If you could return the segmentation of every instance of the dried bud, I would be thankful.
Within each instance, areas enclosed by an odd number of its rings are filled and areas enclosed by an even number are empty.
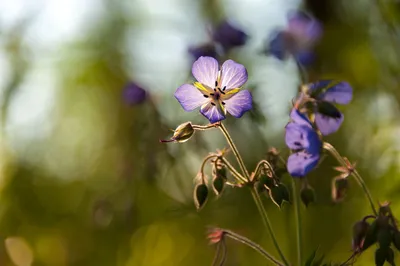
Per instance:
[[[181,143],[185,142],[191,138],[195,132],[191,123],[189,122],[187,122],[180,125],[176,128],[172,137],[170,140],[160,140],[160,142],[177,142]]]
[[[307,184],[303,186],[300,192],[300,197],[303,203],[307,208],[309,204],[312,203],[316,202],[316,197],[314,189],[309,185]]]
[[[275,186],[273,186],[267,190],[269,190],[269,195],[273,202],[280,208],[281,208],[283,203],[286,202],[290,202],[290,196],[289,192],[287,188],[283,183],[280,183]]]
[[[198,210],[202,208],[206,202],[208,197],[208,190],[207,186],[203,183],[198,183],[200,184],[197,184],[194,190],[194,201],[195,205]]]
[[[341,201],[345,198],[347,189],[348,187],[348,179],[346,178],[337,177],[333,180],[332,185],[332,198],[334,202],[339,202]]]
[[[215,175],[212,182],[212,187],[216,195],[219,196],[222,192],[223,191],[226,180],[222,176],[216,175]]]
[[[353,236],[352,245],[353,251],[357,251],[361,250],[362,245],[366,235],[370,226],[365,220],[363,220],[356,222],[353,226]]]

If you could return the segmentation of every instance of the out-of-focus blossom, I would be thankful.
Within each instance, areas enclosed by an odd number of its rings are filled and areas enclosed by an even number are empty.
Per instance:
[[[349,83],[345,82],[339,82],[332,80],[322,80],[317,82],[304,86],[306,95],[313,99],[313,106],[315,114],[315,122],[321,134],[328,135],[337,131],[344,120],[344,116],[332,103],[344,104],[348,104],[352,99],[353,90]]]
[[[147,92],[140,86],[136,83],[132,82],[130,82],[124,87],[123,92],[123,101],[129,105],[137,105],[143,103],[147,98]]]
[[[192,72],[197,81],[193,84],[185,84],[179,87],[175,92],[175,96],[185,111],[192,111],[199,107],[202,114],[212,123],[226,119],[226,112],[237,118],[240,118],[244,113],[252,108],[252,98],[251,93],[247,90],[240,90],[240,87],[246,83],[248,77],[246,68],[232,60],[226,60],[220,68],[217,60],[211,57],[201,57],[193,63]]]
[[[209,42],[198,46],[192,46],[187,50],[195,60],[202,56],[208,56],[216,58],[221,53],[226,53],[231,49],[239,46],[243,46],[246,42],[248,37],[246,33],[232,24],[232,23],[224,19],[218,26],[211,30]],[[217,45],[218,46],[223,48],[222,49],[218,49]]]
[[[233,25],[234,24],[230,23],[226,20],[225,20],[217,26],[213,33],[213,40],[218,43],[222,45],[225,51],[226,50],[239,46],[241,46],[245,44],[248,37],[246,33]]]
[[[267,46],[267,52],[272,55],[281,60],[285,59],[290,55],[294,56],[299,63],[303,65],[309,65],[314,59],[313,49],[316,43],[320,38],[322,34],[322,26],[318,21],[303,12],[297,12],[289,15],[289,20],[287,28],[283,30],[275,32],[273,34],[269,40]]]
[[[292,121],[286,125],[285,143],[294,153],[289,156],[287,164],[287,171],[294,177],[303,177],[316,167],[319,161],[322,146],[322,142],[317,132],[313,128],[311,123],[307,117],[299,112],[296,108],[293,108],[290,115]]]

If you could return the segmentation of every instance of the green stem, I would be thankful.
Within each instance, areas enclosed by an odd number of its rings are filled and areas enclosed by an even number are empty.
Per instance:
[[[209,124],[207,125],[192,125],[192,128],[195,130],[206,130],[218,127],[218,124]]]
[[[292,177],[292,192],[294,205],[296,224],[297,247],[297,249],[298,265],[302,265],[302,252],[303,254],[302,247],[302,229],[301,222],[300,209],[300,205],[298,196],[297,192],[297,188],[295,180]]]
[[[363,190],[370,204],[372,210],[375,215],[378,215],[372,196],[366,184],[363,179],[359,174],[355,168],[352,172],[352,175]],[[332,156],[335,157],[338,162],[344,167],[348,167],[347,163],[339,153],[330,143],[324,142],[323,144],[323,148],[331,153]]]
[[[256,177],[261,169],[263,167],[267,166],[267,167],[271,172],[273,176],[275,175],[274,172],[273,168],[270,163],[266,160],[261,160],[257,165],[254,171],[253,175]]]
[[[280,257],[285,265],[288,266],[289,264],[282,251],[280,248],[273,230],[267,213],[256,189],[254,187],[251,189],[251,193],[254,200],[261,215],[264,225],[266,226],[271,237],[274,245],[279,254]]]
[[[263,256],[272,262],[279,266],[284,266],[284,264],[283,263],[279,261],[266,251],[258,244],[250,240],[249,239],[229,230],[225,229],[218,229],[221,230],[224,234],[224,236],[226,236],[230,238],[246,245],[260,253]]]
[[[245,183],[247,182],[246,178],[243,177],[230,163],[226,158],[222,157],[221,158],[222,160],[227,167],[231,172],[231,173],[239,182],[240,183]]]
[[[250,177],[248,172],[240,155],[234,143],[225,126],[221,123],[220,122],[219,127],[224,135],[234,154],[238,162],[240,167],[243,174],[246,178],[248,180],[250,180]]]

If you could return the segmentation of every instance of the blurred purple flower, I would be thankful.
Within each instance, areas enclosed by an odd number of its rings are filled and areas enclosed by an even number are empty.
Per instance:
[[[216,48],[214,44],[210,43],[209,44],[205,44],[200,46],[194,46],[189,48],[188,50],[194,59],[197,59],[202,56],[207,56],[216,58],[217,56]]]
[[[147,92],[141,87],[137,84],[133,82],[128,82],[130,83],[126,84],[123,90],[123,100],[129,105],[137,105],[143,103],[147,98]]]
[[[227,112],[239,119],[244,113],[252,108],[252,96],[248,90],[240,90],[240,87],[246,83],[248,77],[246,67],[231,60],[226,60],[220,68],[217,60],[211,57],[201,57],[193,63],[192,72],[197,81],[193,84],[185,84],[179,87],[175,92],[175,96],[185,111],[192,111],[200,106],[200,113],[208,119],[212,123],[224,120]]]
[[[284,30],[274,33],[268,44],[267,52],[279,59],[282,60],[286,59],[289,55],[293,55],[298,62],[303,65],[309,65],[314,59],[314,54],[312,50],[316,43],[322,35],[322,25],[316,20],[303,12],[296,12],[289,15],[289,20],[287,28]]]
[[[293,108],[290,115],[292,122],[289,122],[285,128],[286,131],[285,138],[286,145],[295,152],[289,156],[287,164],[287,171],[294,177],[303,177],[316,167],[319,161],[322,146],[322,142],[317,132],[313,128],[311,123],[307,117],[299,112],[296,108]]]
[[[244,45],[246,42],[247,38],[247,34],[238,28],[237,28],[226,20],[224,20],[217,26],[213,33],[213,40],[218,43],[223,47],[225,51],[230,49],[231,48]]]
[[[314,99],[315,122],[317,127],[322,135],[328,135],[333,133],[337,131],[341,125],[344,119],[344,115],[332,104],[334,103],[343,104],[348,104],[352,99],[352,88],[349,83],[345,82],[337,82],[333,80],[322,80],[308,85],[308,91],[306,92],[310,97]]]

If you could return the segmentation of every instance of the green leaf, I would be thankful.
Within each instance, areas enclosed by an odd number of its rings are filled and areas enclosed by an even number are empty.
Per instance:
[[[206,202],[208,197],[208,189],[206,185],[202,183],[198,184],[197,184],[194,190],[194,201],[195,205],[198,210],[202,208]]]

